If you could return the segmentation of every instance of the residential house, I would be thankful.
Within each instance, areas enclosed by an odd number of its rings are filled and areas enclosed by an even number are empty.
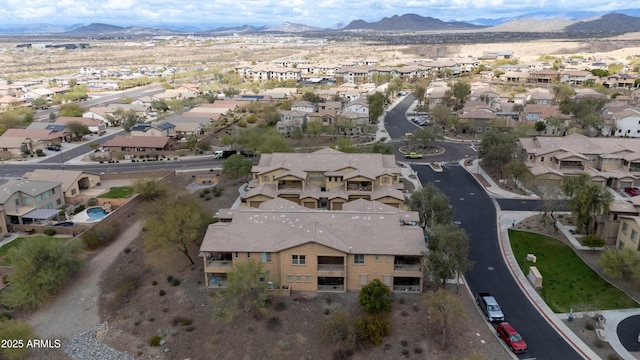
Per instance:
[[[30,102],[31,101],[35,99],[42,98],[49,100],[52,99],[55,94],[54,92],[46,88],[35,88],[28,90],[24,95],[23,93],[22,98]]]
[[[608,76],[603,82],[603,86],[611,88],[620,89],[631,89],[637,87],[635,83],[639,76],[630,74],[623,73],[621,74],[616,74]]]
[[[518,155],[525,163],[531,173],[538,179],[559,183],[564,177],[576,175],[580,173],[587,173],[594,182],[616,189],[637,185],[637,180],[640,175],[640,142],[632,138],[621,138],[587,137],[576,133],[561,137],[550,137],[540,136],[517,139]]]
[[[569,71],[564,71],[560,73],[560,83],[567,83],[571,85],[583,85],[589,82],[593,82],[599,79],[590,73],[592,72],[581,70],[571,70]]]
[[[559,72],[555,70],[549,69],[545,69],[541,70],[537,70],[529,72],[529,76],[527,80],[529,82],[536,83],[549,84],[554,83],[557,78],[558,78]]]
[[[640,251],[639,243],[640,229],[640,216],[620,216],[620,223],[616,240],[616,248],[620,249],[627,248],[638,251]]]
[[[87,118],[99,120],[104,123],[108,123],[107,117],[108,113],[107,114],[108,108],[106,107],[92,107],[87,111],[82,114],[82,118]]]
[[[168,137],[152,136],[135,136],[117,135],[104,143],[103,147],[107,148],[112,157],[116,157],[117,154],[123,154],[125,157],[133,155],[139,155],[155,153],[162,153],[163,151],[174,150],[176,142]]]
[[[3,205],[0,205],[0,238],[3,238],[8,234],[9,230],[7,226],[7,222],[5,209],[4,209]]]
[[[23,98],[19,98],[11,96],[4,96],[0,97],[0,112],[5,112],[5,111],[25,106],[29,106]]]
[[[175,128],[174,127],[175,133],[175,137],[179,139],[182,138],[188,138],[194,135],[199,135],[203,134],[204,127],[201,123],[193,121],[195,122],[177,122],[174,124]]]
[[[437,86],[439,87],[430,87],[426,89],[424,103],[430,110],[434,109],[436,105],[441,104],[445,104],[449,96],[450,88],[447,86],[441,86],[443,87]]]
[[[637,217],[640,213],[632,201],[628,201],[619,199],[616,199],[610,203],[608,212],[602,215],[596,216],[595,227],[595,234],[605,240],[605,246],[616,246],[620,238],[619,233],[621,223],[624,218]]]
[[[315,113],[311,113],[307,114],[307,124],[312,122],[316,122],[320,123],[324,126],[333,126],[337,125],[337,121],[338,115],[336,109],[323,109]]]
[[[610,131],[610,135],[618,137],[633,137],[635,138],[640,137],[640,110],[633,108],[628,108],[613,115],[613,119],[615,128]]]
[[[0,187],[0,204],[4,209],[7,224],[32,224],[50,220],[57,217],[60,212],[60,208],[65,205],[62,189],[61,187],[62,183],[55,181],[46,181],[26,180],[10,180]]]
[[[18,158],[26,154],[34,153],[39,149],[44,150],[48,145],[63,143],[67,135],[64,131],[41,129],[7,129],[0,137],[0,156],[3,158]]]
[[[303,131],[306,126],[307,122],[307,117],[310,112],[301,111],[297,110],[279,110],[281,116],[281,120],[275,125],[279,133],[284,134],[290,134],[297,129]]]
[[[348,111],[344,111],[338,115],[337,120],[337,124],[339,133],[346,135],[358,135],[367,133],[367,130],[369,122],[369,115],[367,114],[360,113]]]
[[[309,101],[297,101],[291,105],[291,111],[295,111],[304,112],[306,113],[317,112],[317,104],[314,103]]]
[[[500,80],[506,82],[510,82],[523,83],[527,81],[529,77],[529,73],[524,71],[508,71],[498,77]]]
[[[331,149],[323,149],[310,153],[284,153],[262,154],[259,163],[252,168],[251,188],[245,196],[247,206],[258,207],[262,202],[279,197],[287,199],[309,208],[324,208],[332,210],[340,210],[346,202],[358,199],[374,200],[398,208],[402,205],[404,198],[402,191],[403,186],[400,180],[400,169],[396,164],[395,159],[392,155],[374,154],[349,154]]]
[[[227,275],[236,265],[251,261],[260,262],[265,272],[261,279],[271,288],[278,284],[290,291],[339,292],[358,291],[373,280],[377,279],[394,291],[422,293],[424,283],[421,257],[426,250],[423,230],[418,224],[418,212],[405,212],[392,207],[361,199],[344,205],[343,211],[331,211],[306,208],[282,199],[274,199],[261,204],[259,208],[246,208],[223,210],[219,212],[221,221],[208,227],[200,249],[203,259],[205,283],[208,288],[224,288]]]
[[[362,97],[353,100],[349,102],[345,105],[343,109],[343,113],[345,112],[349,112],[353,113],[366,115],[368,119],[369,111],[369,107],[367,99]]]
[[[130,136],[137,137],[135,136],[158,137],[171,137],[176,135],[175,130],[175,124],[167,122],[161,122],[163,123],[145,124],[136,124],[132,126],[130,132]]]
[[[59,117],[55,120],[54,124],[58,124],[66,126],[70,123],[75,122],[85,126],[93,133],[100,133],[106,131],[106,125],[102,120],[86,117]]]
[[[39,181],[50,181],[54,179],[57,181],[61,182],[61,189],[65,203],[70,204],[78,203],[77,198],[87,192],[85,190],[93,189],[101,184],[101,178],[99,174],[84,171],[70,170],[61,170],[37,169],[30,172],[25,173],[23,177],[28,180]]]
[[[481,135],[485,132],[495,131],[495,129],[491,129],[496,125],[495,121],[498,117],[495,112],[488,108],[483,108],[458,114],[459,126],[459,130],[464,134],[477,134]]]

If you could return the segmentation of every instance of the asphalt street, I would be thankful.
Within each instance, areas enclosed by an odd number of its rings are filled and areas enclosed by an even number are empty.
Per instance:
[[[503,259],[498,240],[496,207],[498,203],[490,198],[473,176],[460,166],[451,166],[443,172],[434,172],[427,166],[414,166],[421,183],[433,183],[450,198],[450,203],[455,210],[455,221],[468,233],[470,240],[470,259],[474,264],[473,269],[465,274],[465,278],[472,293],[489,292],[494,295],[504,310],[506,321],[512,324],[521,334],[529,345],[529,351],[517,357],[524,359],[583,359],[580,355],[562,338],[529,301],[516,282]],[[534,201],[527,201],[521,205],[538,206]]]

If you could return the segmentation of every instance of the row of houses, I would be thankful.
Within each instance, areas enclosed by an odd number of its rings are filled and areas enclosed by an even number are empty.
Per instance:
[[[307,101],[300,101],[293,103],[290,110],[279,110],[282,119],[275,125],[279,133],[288,135],[297,130],[303,131],[309,123],[316,122],[322,125],[323,128],[331,127],[335,128],[340,132],[349,135],[356,135],[365,134],[370,123],[368,102],[365,97],[358,97],[343,105],[343,101],[327,101],[319,103],[314,103]]]

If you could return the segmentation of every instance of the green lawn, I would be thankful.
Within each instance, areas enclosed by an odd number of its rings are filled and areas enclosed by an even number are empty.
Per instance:
[[[513,252],[520,267],[526,276],[529,271],[529,266],[536,265],[543,278],[543,289],[539,292],[547,304],[554,312],[563,313],[569,312],[571,308],[575,311],[589,311],[619,309],[640,307],[638,303],[604,280],[586,264],[582,260],[569,246],[558,240],[541,235],[524,232],[509,230],[509,236]],[[535,254],[538,261],[534,264],[526,260],[527,254]]]
[[[106,193],[99,196],[97,197],[100,198],[109,198],[113,199],[120,198],[126,198],[132,195],[134,191],[133,187],[130,187],[127,186],[123,187],[114,187],[110,188],[110,191]]]
[[[28,239],[42,238],[56,240],[65,239],[63,238],[57,238],[51,237],[44,235],[35,236],[26,238],[17,238],[11,242],[7,244],[0,247],[0,266],[9,266],[10,264],[9,258],[6,256],[11,248],[17,247],[24,241]]]

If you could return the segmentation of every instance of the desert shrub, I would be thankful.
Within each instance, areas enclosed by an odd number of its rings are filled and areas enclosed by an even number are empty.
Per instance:
[[[416,347],[413,349],[414,353],[419,354],[423,352],[423,349],[419,347]]]
[[[174,278],[173,275],[167,275],[166,279],[168,283],[171,283],[172,282]]]
[[[585,325],[585,328],[588,330],[593,331],[595,328],[595,326],[593,322],[589,321],[587,321]]]
[[[339,312],[332,314],[321,330],[321,337],[323,342],[330,344],[334,344],[344,348],[351,349],[355,348],[357,338],[355,325],[353,320],[350,319],[346,314]]]
[[[402,353],[403,356],[408,357],[409,357],[409,353],[410,353],[408,349],[403,349],[401,353]]]
[[[382,343],[382,339],[391,333],[391,325],[388,320],[375,317],[364,317],[356,320],[356,329],[358,342],[363,344],[378,345]]]
[[[407,347],[408,346],[408,342],[406,340],[402,340],[401,343],[401,344],[403,347]]]
[[[353,350],[351,349],[338,349],[333,352],[333,360],[346,360],[352,357],[353,355]]]
[[[604,246],[605,242],[602,238],[596,235],[592,234],[584,236],[580,240],[581,244],[584,246],[595,248],[596,247],[600,247]]]
[[[179,286],[181,282],[178,278],[173,278],[171,282],[171,285],[174,286]]]
[[[0,299],[6,307],[33,310],[43,305],[56,294],[60,287],[62,287],[73,274],[80,269],[82,262],[79,256],[82,249],[76,242],[66,244],[59,242],[53,242],[44,238],[22,243],[18,246],[9,250],[9,256],[15,271],[8,277],[12,284],[4,290]]]
[[[212,192],[215,198],[221,196],[224,191],[224,188],[220,186],[216,186],[212,188]]]
[[[155,286],[159,283],[155,280],[153,280],[152,283],[153,286]]]
[[[288,351],[290,350],[292,346],[291,343],[283,340],[279,340],[281,341],[278,341],[277,345],[280,351]]]
[[[188,326],[192,324],[192,320],[188,318],[179,317],[175,317],[172,322],[174,326],[180,325],[184,326]]]
[[[99,205],[98,204],[98,200],[95,198],[90,198],[87,202],[87,206],[91,207]]]
[[[186,326],[185,329],[186,332],[191,332],[195,330],[195,327],[191,326]]]
[[[148,318],[149,323],[150,322],[154,322],[156,319],[153,317],[149,317],[151,318]]]
[[[131,249],[127,247],[127,248],[124,249],[124,253],[127,254],[131,252]]]
[[[161,290],[163,289],[159,290],[159,296],[164,296],[166,294],[165,290]]]
[[[0,323],[0,339],[22,340],[25,345],[28,340],[36,339],[36,335],[30,324],[26,322],[15,320],[2,320]],[[4,347],[0,351],[0,358],[10,360],[27,358],[26,357],[29,350],[26,346],[15,348],[8,348]]]
[[[45,229],[44,232],[45,235],[50,236],[54,236],[56,234],[56,230],[54,229]]]
[[[210,193],[212,191],[208,188],[206,188],[202,190],[202,193],[205,194],[205,195]]]
[[[325,300],[326,304],[331,305],[333,300],[331,297],[327,297]]]
[[[287,307],[285,303],[283,302],[279,302],[275,304],[274,309],[275,310],[279,312],[286,310]]]
[[[75,215],[85,210],[86,206],[85,208],[85,205],[80,204],[82,205],[80,205],[75,208],[74,207],[73,214]]]
[[[405,300],[404,298],[400,298],[398,301],[400,305],[401,304],[404,305],[405,304]]]
[[[329,315],[330,313],[330,309],[324,309],[324,313],[325,315]]]
[[[162,340],[162,338],[158,335],[156,335],[149,338],[148,342],[149,346],[155,347],[159,347]]]
[[[116,238],[120,231],[120,227],[117,222],[113,222],[107,226],[96,226],[84,232],[82,239],[86,247],[91,250],[94,250],[100,247],[108,245],[112,241]]]
[[[391,290],[378,279],[375,279],[362,288],[359,295],[359,302],[366,312],[370,313],[389,312],[391,309]]]
[[[111,308],[115,308],[132,295],[139,286],[139,277],[129,274],[123,272],[119,272],[115,274],[118,285],[115,290],[115,295],[111,300],[109,304]]]
[[[277,332],[281,329],[282,325],[281,321],[279,317],[271,317],[266,321],[267,326],[267,330],[273,332]]]
[[[401,312],[401,314],[403,317],[407,317],[408,316],[408,312],[404,310]]]

